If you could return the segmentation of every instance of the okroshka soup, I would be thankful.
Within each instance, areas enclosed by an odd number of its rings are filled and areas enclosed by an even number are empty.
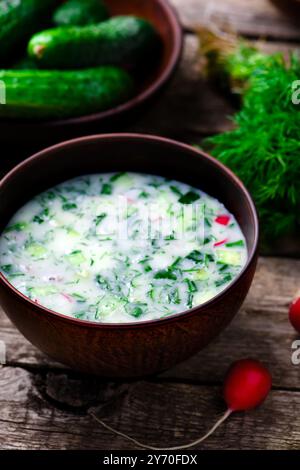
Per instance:
[[[246,264],[248,255],[244,236],[237,222],[220,201],[189,185],[157,176],[124,172],[118,173],[88,175],[67,181],[35,197],[16,213],[0,237],[0,270],[13,286],[37,303],[59,313],[80,319],[108,323],[136,322],[161,318],[193,308],[213,298],[233,281]]]

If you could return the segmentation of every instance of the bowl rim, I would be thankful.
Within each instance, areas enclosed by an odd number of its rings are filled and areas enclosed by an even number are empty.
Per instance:
[[[143,103],[147,102],[154,95],[167,83],[174,73],[178,65],[182,55],[183,47],[183,29],[181,25],[177,11],[169,2],[169,0],[151,0],[158,3],[165,12],[172,30],[173,41],[172,42],[172,52],[167,64],[157,78],[148,86],[142,91],[125,102],[121,104],[102,112],[87,114],[72,118],[47,120],[39,122],[34,120],[28,121],[20,120],[11,123],[30,127],[33,126],[39,128],[53,128],[65,126],[78,125],[93,123],[102,120],[110,119],[131,111]]]
[[[235,285],[239,283],[257,257],[259,237],[259,220],[255,204],[249,192],[241,181],[229,168],[213,157],[205,152],[190,145],[168,138],[149,134],[129,133],[109,133],[107,134],[92,135],[69,140],[46,148],[21,162],[6,174],[0,181],[0,190],[12,178],[26,166],[48,154],[64,148],[71,148],[79,144],[103,141],[140,141],[145,143],[149,142],[166,145],[172,148],[177,148],[208,160],[224,174],[235,185],[242,191],[245,197],[249,208],[253,216],[254,226],[254,239],[252,248],[248,256],[247,262],[237,277],[223,290],[211,299],[201,304],[190,309],[161,318],[151,320],[120,323],[106,323],[79,319],[62,314],[36,303],[24,294],[17,290],[0,271],[0,283],[10,290],[14,296],[34,309],[44,313],[49,317],[53,316],[64,322],[80,327],[107,329],[120,329],[141,328],[149,326],[156,326],[178,320],[183,320],[206,309],[223,298]]]

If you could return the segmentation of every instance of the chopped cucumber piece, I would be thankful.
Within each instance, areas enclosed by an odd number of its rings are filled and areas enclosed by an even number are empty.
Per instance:
[[[205,269],[201,269],[199,270],[193,271],[193,279],[197,281],[203,281],[208,279],[209,277],[209,273]]]
[[[34,298],[37,297],[44,297],[50,295],[56,294],[58,293],[58,289],[54,286],[43,286],[39,287],[34,287],[28,288],[29,295]]]
[[[69,235],[73,237],[79,237],[80,235],[77,231],[70,227],[67,227],[67,231],[68,235]]]
[[[72,265],[77,266],[79,266],[85,262],[86,260],[81,250],[76,250],[74,251],[68,255],[66,257]]]
[[[193,307],[194,307],[206,302],[211,299],[216,294],[212,291],[208,291],[204,292],[198,292],[194,295],[193,302]]]
[[[219,263],[224,264],[235,266],[240,266],[242,263],[242,256],[240,252],[239,251],[223,250],[217,250],[217,254],[218,260]]]
[[[39,258],[43,257],[47,253],[47,249],[42,246],[41,244],[36,243],[32,243],[26,246],[26,250],[30,256],[34,257],[35,258]]]
[[[118,310],[123,311],[125,302],[111,295],[106,294],[99,302],[96,314],[96,319],[108,317],[111,313],[115,312]]]

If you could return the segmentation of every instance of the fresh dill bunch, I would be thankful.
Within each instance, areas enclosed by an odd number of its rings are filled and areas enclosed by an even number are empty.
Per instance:
[[[276,60],[282,61],[282,54],[273,54],[273,56],[268,56],[246,41],[240,38],[235,34],[231,32],[215,32],[203,26],[196,31],[199,39],[199,54],[204,59],[204,70],[207,76],[211,79],[222,89],[229,92],[234,95],[242,96],[249,84],[249,80],[263,69],[269,66]]]
[[[209,146],[212,154],[236,173],[249,189],[256,203],[260,215],[262,233],[266,241],[270,242],[272,238],[295,232],[299,229],[300,223],[300,107],[292,103],[293,82],[300,79],[300,59],[295,55],[291,56],[290,64],[286,64],[282,55],[277,54],[273,56],[266,56],[266,63],[265,68],[262,63],[249,78],[249,82],[243,98],[241,109],[233,116],[234,129],[213,137],[206,139],[205,145]]]

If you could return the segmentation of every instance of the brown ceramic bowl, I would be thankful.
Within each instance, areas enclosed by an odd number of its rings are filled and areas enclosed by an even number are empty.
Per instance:
[[[51,147],[26,160],[13,169],[0,183],[0,234],[17,209],[37,194],[65,180],[84,174],[119,171],[132,171],[156,174],[180,180],[198,187],[222,201],[237,219],[246,237],[249,255],[248,261],[244,269],[231,285],[213,299],[198,307],[163,319],[125,324],[109,324],[90,322],[74,319],[54,312],[35,303],[20,293],[0,274],[0,303],[11,320],[24,336],[37,347],[58,361],[83,372],[112,377],[129,377],[147,375],[162,371],[191,356],[208,344],[212,339],[222,331],[238,311],[249,289],[256,266],[258,235],[258,219],[251,197],[239,179],[228,169],[211,157],[189,146],[164,138],[132,134],[117,134],[80,138]]]
[[[158,94],[171,78],[181,57],[183,38],[182,29],[175,11],[166,0],[104,0],[112,16],[121,15],[134,15],[142,17],[150,21],[160,35],[163,45],[159,61],[147,73],[147,78],[142,80],[138,85],[137,93],[131,100],[119,106],[106,111],[77,118],[44,122],[32,121],[16,121],[0,120],[1,131],[0,142],[18,145],[22,151],[23,147],[39,149],[70,138],[106,131],[115,131],[115,126],[119,126],[124,122],[135,118]]]

